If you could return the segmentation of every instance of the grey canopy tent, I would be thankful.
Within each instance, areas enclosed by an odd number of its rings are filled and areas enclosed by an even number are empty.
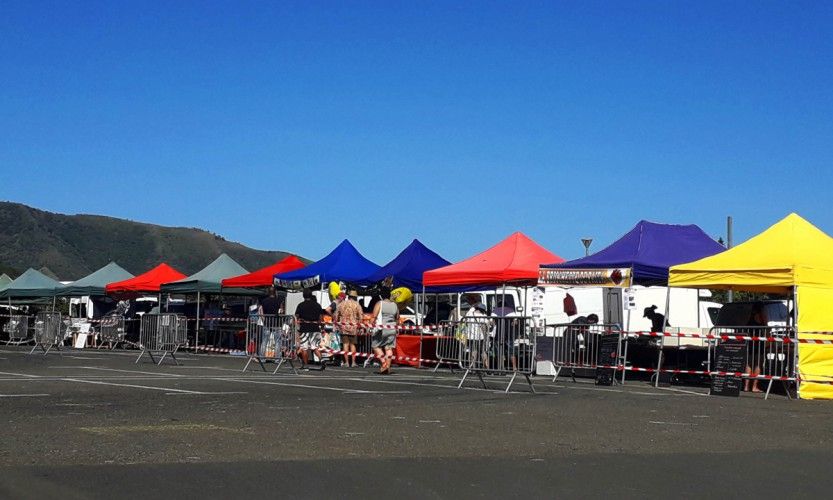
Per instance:
[[[171,294],[197,294],[197,305],[195,343],[195,352],[199,347],[200,303],[202,294],[220,294],[242,296],[262,296],[264,292],[256,289],[238,288],[223,288],[221,280],[249,273],[246,269],[224,253],[203,269],[183,279],[161,285],[160,292]]]
[[[0,290],[2,290],[9,284],[13,281],[7,274],[3,273],[0,277]]]
[[[62,287],[61,283],[53,279],[34,269],[30,268],[0,291],[0,299],[35,299],[47,297],[54,297],[55,289]]]
[[[23,304],[44,304],[48,303],[47,298],[52,298],[53,308],[54,306],[55,289],[62,287],[61,283],[53,279],[34,269],[29,268],[17,278],[9,283],[4,287],[0,287],[0,299],[10,305],[14,304],[18,305]]]
[[[180,294],[190,294],[203,293],[237,295],[263,295],[263,292],[255,290],[242,288],[223,288],[221,280],[249,273],[246,269],[224,253],[203,269],[183,279],[163,284],[160,289],[161,293]]]
[[[60,296],[104,296],[106,284],[132,278],[134,276],[114,262],[110,263],[85,277],[57,289],[55,295]]]

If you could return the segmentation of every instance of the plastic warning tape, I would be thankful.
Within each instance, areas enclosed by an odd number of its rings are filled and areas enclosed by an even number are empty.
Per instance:
[[[833,344],[833,340],[815,339],[809,339],[785,337],[744,335],[701,334],[693,333],[652,332],[651,332],[627,332],[625,335],[632,337],[660,337],[683,338],[697,338],[702,339],[732,341],[730,340],[745,341],[777,342],[784,343],[799,343],[822,344]],[[826,332],[801,332],[802,335],[809,334],[826,334]]]
[[[347,355],[359,357],[365,357],[375,359],[390,359],[396,361],[403,361],[423,363],[446,364],[455,364],[456,362],[405,356],[390,356],[384,355],[380,356],[374,353],[351,352],[342,350],[336,350],[328,348],[321,348],[318,350],[334,355]]]
[[[357,357],[367,357],[377,359],[387,358],[396,361],[403,361],[423,363],[448,364],[454,364],[455,362],[444,361],[433,359],[428,359],[416,357],[402,356],[379,356],[374,353],[351,352],[342,350],[336,350],[329,348],[319,348],[317,349],[310,349],[333,355],[349,355]],[[227,354],[234,353],[249,354],[242,350],[236,349],[220,348],[205,346],[198,346],[196,350],[205,352]]]
[[[795,381],[796,377],[765,375],[751,376],[741,372],[712,371],[702,370],[665,369],[648,368],[625,366],[620,365],[615,368],[619,371],[627,371],[649,373],[654,373],[658,372],[662,373],[695,375],[728,376],[739,377],[749,379],[772,380]]]

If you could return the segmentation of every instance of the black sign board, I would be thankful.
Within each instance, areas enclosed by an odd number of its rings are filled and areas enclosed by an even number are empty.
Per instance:
[[[596,369],[596,374],[595,381],[596,385],[613,385],[615,370],[617,364],[617,360],[619,340],[618,334],[608,334],[599,336],[599,345],[598,364],[600,367]],[[609,365],[611,368],[601,368],[605,365]]]
[[[728,341],[719,343],[716,347],[714,366],[713,371],[719,372],[738,373],[743,373],[746,368],[746,344],[742,341]],[[742,378],[738,376],[730,375],[713,375],[710,392],[711,395],[717,395],[733,397],[738,397],[740,393]]]

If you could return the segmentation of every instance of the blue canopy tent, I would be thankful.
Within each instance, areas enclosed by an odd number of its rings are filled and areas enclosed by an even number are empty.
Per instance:
[[[382,281],[390,276],[393,280],[394,287],[404,286],[416,291],[423,288],[423,272],[452,264],[427,247],[415,238],[411,243],[390,262],[367,277],[367,281],[374,282]]]
[[[724,251],[724,247],[712,239],[696,225],[682,225],[660,224],[642,220],[631,230],[612,244],[590,256],[561,263],[542,265],[541,269],[603,269],[626,268],[631,269],[632,284],[646,286],[667,285],[670,266],[694,261]]]
[[[349,241],[345,239],[333,250],[329,254],[318,261],[303,268],[288,272],[274,275],[274,286],[285,288],[307,288],[335,281],[341,281],[357,285],[367,285],[373,283],[366,278],[380,269],[378,265],[363,257]]]

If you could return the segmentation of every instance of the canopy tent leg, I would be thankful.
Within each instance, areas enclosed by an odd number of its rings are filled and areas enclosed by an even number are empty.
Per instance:
[[[197,294],[196,310],[195,333],[195,347],[194,351],[196,355],[198,353],[199,343],[200,319],[200,303],[201,295],[198,289]]]
[[[659,337],[658,348],[658,358],[656,372],[655,388],[659,386],[660,377],[662,366],[663,357],[664,337]],[[670,305],[670,294],[671,286],[666,286],[667,290],[666,297],[666,301],[664,310],[665,314],[663,319],[662,332],[657,333],[663,333],[668,323],[668,316]]]

